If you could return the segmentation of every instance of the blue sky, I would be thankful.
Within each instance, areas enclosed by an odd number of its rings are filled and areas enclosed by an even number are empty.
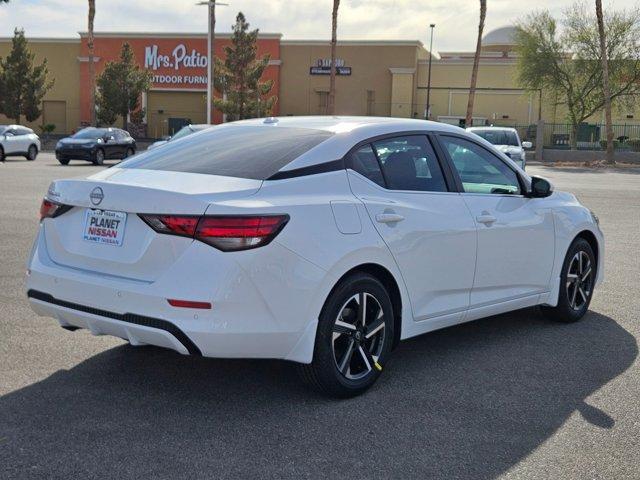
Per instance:
[[[428,24],[437,23],[433,50],[472,50],[475,46],[475,36],[479,6],[479,0],[341,0],[338,37],[345,39],[418,39],[426,43]],[[218,8],[217,31],[228,31],[237,12],[243,11],[251,25],[265,32],[279,32],[289,39],[329,38],[332,0],[222,0],[230,5]],[[206,32],[206,7],[196,6],[196,0],[97,0],[96,31]],[[8,5],[0,5],[0,36],[10,36],[15,26],[24,28],[28,36],[74,37],[78,31],[86,30],[87,0],[11,0]],[[488,0],[488,11],[486,31],[512,23],[528,13],[532,7],[548,9],[557,15],[572,5],[573,1],[557,0]],[[638,0],[605,0],[606,8],[628,8],[638,5]]]

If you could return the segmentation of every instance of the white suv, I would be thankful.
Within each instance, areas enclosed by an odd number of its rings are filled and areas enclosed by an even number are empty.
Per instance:
[[[32,129],[18,125],[4,125],[0,127],[0,161],[4,161],[5,157],[10,156],[23,156],[28,160],[32,161],[36,159],[37,155],[40,150],[41,145],[40,138],[36,135]]]
[[[500,151],[519,165],[524,170],[526,161],[525,148],[532,148],[532,143],[527,141],[521,142],[520,138],[516,129],[512,128],[498,127],[472,127],[465,129],[469,132],[476,134],[495,146]]]

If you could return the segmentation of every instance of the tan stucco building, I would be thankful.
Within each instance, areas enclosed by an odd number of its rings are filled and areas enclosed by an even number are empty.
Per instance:
[[[123,42],[131,43],[139,65],[154,72],[153,88],[141,99],[146,112],[147,134],[153,138],[165,135],[186,122],[201,123],[206,120],[206,35],[187,33],[136,33],[98,32],[95,40],[97,71],[101,71],[107,62],[116,59]],[[420,41],[367,41],[340,41],[337,48],[337,83],[336,114],[369,115],[424,118],[426,113],[429,53]],[[526,92],[516,84],[516,58],[513,52],[513,27],[505,27],[488,33],[484,38],[474,111],[474,123],[510,125],[532,125],[542,116],[547,122],[564,122],[563,113],[541,99],[540,92]],[[271,59],[263,77],[274,80],[273,92],[278,98],[273,115],[316,115],[326,113],[329,87],[330,44],[325,40],[284,40],[280,34],[261,33],[258,42],[258,55],[268,54]],[[31,123],[33,128],[50,122],[56,126],[56,133],[70,133],[89,121],[88,84],[88,65],[86,33],[76,38],[62,39],[29,38],[29,47],[35,54],[37,63],[47,58],[50,75],[56,82],[43,101],[43,118]],[[457,124],[465,115],[474,52],[441,52],[432,58],[430,119]],[[640,112],[625,112],[614,113],[614,123],[640,123]],[[217,34],[216,55],[221,56],[231,37],[227,34]],[[11,38],[0,38],[0,56],[7,56],[11,46]],[[218,111],[214,117],[215,124],[225,120]],[[0,123],[14,122],[0,115]],[[592,122],[602,122],[597,115]]]

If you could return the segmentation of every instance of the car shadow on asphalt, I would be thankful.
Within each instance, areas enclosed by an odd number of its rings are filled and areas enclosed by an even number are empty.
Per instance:
[[[400,344],[380,381],[364,396],[336,402],[309,392],[299,381],[293,364],[275,361],[221,360],[184,357],[162,349],[119,346],[97,355],[68,370],[59,371],[40,382],[0,397],[0,471],[7,469],[8,478],[89,478],[97,477],[126,478],[417,478],[492,479],[514,466],[548,439],[575,411],[596,428],[611,429],[617,420],[590,403],[588,397],[631,366],[639,351],[634,337],[611,318],[591,311],[579,324],[557,324],[546,319],[535,309],[528,309],[434,332]],[[76,332],[82,342],[92,341],[87,333]]]

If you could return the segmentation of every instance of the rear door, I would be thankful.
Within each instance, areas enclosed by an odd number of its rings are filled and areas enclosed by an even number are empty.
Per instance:
[[[502,159],[481,145],[461,136],[451,135],[438,135],[439,140],[450,161],[462,192],[462,197],[472,214],[478,228],[478,249],[475,280],[471,296],[471,307],[478,307],[535,295],[548,290],[554,258],[555,240],[553,213],[545,204],[544,199],[529,198],[524,195],[523,186],[516,171]]]
[[[465,202],[459,194],[449,191],[445,173],[426,134],[408,134],[382,138],[360,146],[352,152],[348,159],[350,184],[353,192],[364,203],[374,225],[388,246],[400,268],[409,293],[414,319],[418,321],[448,315],[452,320],[461,319],[469,304],[469,296],[473,283],[476,249],[476,229]]]

